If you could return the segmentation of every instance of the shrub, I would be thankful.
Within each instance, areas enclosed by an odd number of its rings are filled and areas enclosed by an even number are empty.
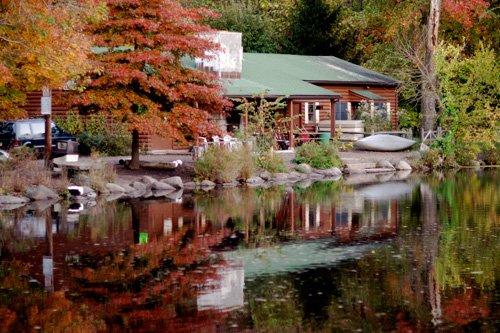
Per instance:
[[[74,135],[78,138],[80,154],[89,155],[94,151],[110,156],[130,155],[131,137],[125,124],[113,122],[108,122],[105,116],[101,114],[92,115],[83,120],[83,118],[74,112],[70,111],[65,118],[56,119],[57,125],[67,133]]]
[[[244,166],[244,172],[242,172],[243,163],[248,163],[253,164],[253,158],[248,158],[249,153],[246,148],[237,149],[232,151],[220,146],[211,146],[199,159],[195,161],[194,169],[195,169],[196,178],[202,180],[206,179],[220,183],[224,183],[233,181],[242,176],[242,173],[246,174],[254,168],[250,166]]]
[[[299,164],[302,163],[306,163],[315,168],[320,169],[326,169],[334,167],[340,167],[342,163],[338,155],[338,151],[336,143],[331,142],[327,143],[317,143],[312,141],[303,144],[297,149],[295,159],[294,161]]]
[[[500,147],[498,146],[495,147],[495,148],[487,150],[483,153],[484,157],[485,158],[483,158],[486,165],[499,165],[500,161]]]
[[[236,158],[240,164],[240,170],[239,177],[243,179],[247,179],[251,177],[254,173],[256,168],[255,158],[250,147],[246,145],[237,150],[233,153],[237,154]]]
[[[438,169],[442,167],[443,166],[443,162],[442,153],[440,149],[434,148],[430,148],[430,149],[422,153],[420,160],[420,163],[423,167],[431,169]]]
[[[471,166],[473,161],[477,160],[478,152],[476,148],[475,150],[475,147],[463,144],[456,148],[454,152],[455,158],[457,163],[462,166]]]
[[[275,173],[286,172],[287,168],[282,158],[278,155],[271,151],[263,153],[257,157],[257,162],[256,162],[258,167],[271,173]]]

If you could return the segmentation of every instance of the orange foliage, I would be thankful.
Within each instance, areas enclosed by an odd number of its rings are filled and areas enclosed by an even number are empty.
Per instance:
[[[443,0],[443,6],[444,12],[448,14],[450,18],[461,24],[465,29],[471,28],[474,24],[474,20],[486,15],[486,11],[490,5],[487,1],[483,0]]]
[[[17,107],[25,101],[24,92],[38,90],[45,86],[53,88],[61,88],[73,77],[80,74],[90,68],[87,58],[91,45],[91,39],[82,31],[89,17],[93,17],[94,10],[98,7],[93,0],[85,0],[71,1],[67,0],[51,1],[27,0],[12,0],[0,2],[0,74],[9,74],[0,81],[0,119],[20,117],[24,115]]]

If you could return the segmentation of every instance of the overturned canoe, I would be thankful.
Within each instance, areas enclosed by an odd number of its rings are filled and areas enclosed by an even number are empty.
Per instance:
[[[399,151],[407,149],[414,145],[416,141],[408,139],[393,135],[383,134],[377,134],[359,140],[354,142],[354,146],[359,149],[365,150],[376,151]]]

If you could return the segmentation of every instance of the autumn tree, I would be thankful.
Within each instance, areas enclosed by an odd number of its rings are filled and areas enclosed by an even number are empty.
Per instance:
[[[0,4],[0,71],[1,75],[0,84],[0,119],[14,118],[23,116],[24,112],[19,106],[25,101],[25,92],[39,90],[43,87],[54,88],[61,88],[72,78],[90,68],[87,58],[91,45],[91,39],[83,31],[86,24],[93,21],[101,19],[105,13],[104,9],[97,0],[62,0],[50,1],[28,0],[2,0]]]
[[[194,58],[204,57],[207,50],[216,48],[216,45],[203,35],[211,30],[200,22],[212,14],[202,9],[186,9],[173,0],[107,0],[108,20],[90,27],[90,31],[94,34],[95,44],[93,59],[96,65],[95,70],[79,82],[87,86],[83,93],[74,96],[72,103],[83,114],[102,113],[115,121],[126,123],[132,133],[132,159],[128,167],[139,168],[139,133],[159,134],[183,141],[191,134],[207,134],[217,130],[210,120],[210,115],[222,112],[226,104],[221,94],[219,84],[213,75],[195,69],[185,64]]]

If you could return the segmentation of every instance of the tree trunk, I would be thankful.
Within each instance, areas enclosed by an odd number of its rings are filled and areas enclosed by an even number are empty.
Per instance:
[[[422,115],[422,130],[427,131],[433,130],[435,126],[436,116],[437,88],[438,84],[436,72],[435,57],[435,53],[438,42],[438,36],[441,7],[441,0],[430,0],[430,10],[427,25],[427,31],[424,63],[425,69],[425,73],[423,73],[421,109]]]
[[[140,167],[139,145],[139,134],[138,130],[133,130],[132,133],[132,145],[131,160],[129,166],[130,169],[135,170],[139,169]]]

